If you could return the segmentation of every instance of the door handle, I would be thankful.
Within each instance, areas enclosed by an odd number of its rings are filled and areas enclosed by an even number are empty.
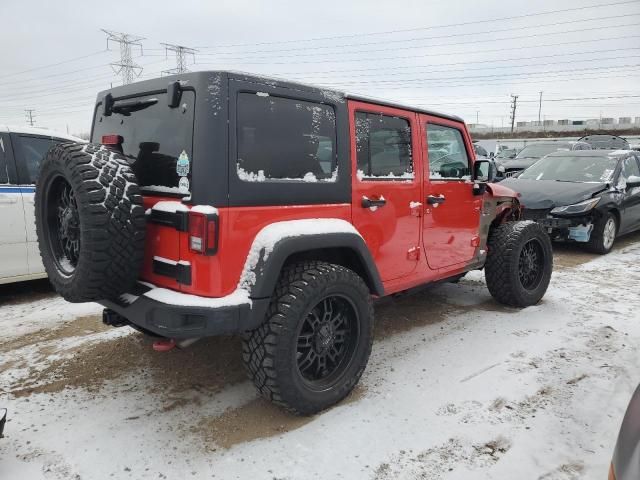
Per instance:
[[[361,206],[364,208],[377,207],[381,207],[385,205],[386,205],[386,200],[385,198],[381,196],[380,198],[376,199],[371,199],[365,196],[362,197]]]
[[[435,196],[430,194],[427,198],[427,203],[430,205],[435,205],[439,204],[444,203],[446,199],[444,195]]]

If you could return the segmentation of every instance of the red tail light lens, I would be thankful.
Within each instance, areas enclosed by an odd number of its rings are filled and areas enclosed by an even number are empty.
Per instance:
[[[195,213],[189,213],[189,249],[198,253],[204,253],[206,246],[205,240],[206,238],[206,232],[205,227],[206,219],[203,214]]]
[[[112,134],[110,135],[103,135],[101,139],[101,143],[104,145],[119,146],[123,141],[123,137],[119,135]]]
[[[205,214],[197,212],[189,212],[189,248],[192,252],[209,255],[215,254],[218,246],[218,216],[215,214]]]

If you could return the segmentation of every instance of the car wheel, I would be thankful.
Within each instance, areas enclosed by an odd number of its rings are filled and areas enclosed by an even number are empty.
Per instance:
[[[342,266],[319,262],[301,262],[286,267],[282,273],[268,309],[267,318],[264,324],[243,336],[243,359],[250,378],[264,397],[296,414],[307,415],[320,411],[338,402],[347,396],[357,383],[367,364],[372,345],[373,308],[370,293],[364,281],[354,272]]]
[[[36,185],[35,202],[36,227],[40,252],[47,275],[58,293],[71,302],[82,302],[116,298],[135,284],[141,267],[144,253],[145,217],[142,200],[135,176],[124,157],[99,145],[67,143],[53,146],[44,158]]]
[[[531,221],[506,222],[493,228],[490,233],[488,243],[488,252],[485,268],[485,275],[488,288],[493,297],[499,302],[509,306],[518,307],[526,307],[538,303],[545,293],[549,284],[553,267],[553,257],[551,241],[547,233],[538,223]]]
[[[617,218],[612,212],[608,212],[596,220],[595,224],[588,243],[586,244],[586,248],[590,251],[600,254],[606,254],[610,252],[615,242],[618,230],[618,223]]]

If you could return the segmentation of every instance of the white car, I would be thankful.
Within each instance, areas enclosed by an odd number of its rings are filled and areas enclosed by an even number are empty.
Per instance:
[[[0,127],[0,284],[47,277],[39,255],[35,226],[34,203],[35,182],[43,156],[53,144],[71,141],[86,142],[79,138],[45,129],[29,127]]]

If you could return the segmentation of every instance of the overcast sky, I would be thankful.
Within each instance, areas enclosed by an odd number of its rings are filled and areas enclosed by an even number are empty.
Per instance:
[[[508,0],[420,0],[260,1],[256,0],[210,1],[56,0],[0,0],[2,63],[0,70],[0,123],[25,125],[25,108],[35,109],[36,124],[74,133],[89,131],[95,94],[102,89],[121,84],[121,78],[114,74],[108,63],[119,61],[119,51],[114,43],[108,52],[103,28],[145,37],[141,49],[134,49],[135,61],[144,68],[140,79],[158,77],[161,71],[175,66],[173,57],[166,58],[161,41],[198,48],[191,70],[229,69],[268,74],[423,106],[463,116],[467,122],[499,126],[508,124],[510,94],[519,94],[517,120],[537,120],[539,91],[543,91],[542,116],[550,119],[640,116],[640,0],[625,3],[612,0],[539,0],[535,2]]]

